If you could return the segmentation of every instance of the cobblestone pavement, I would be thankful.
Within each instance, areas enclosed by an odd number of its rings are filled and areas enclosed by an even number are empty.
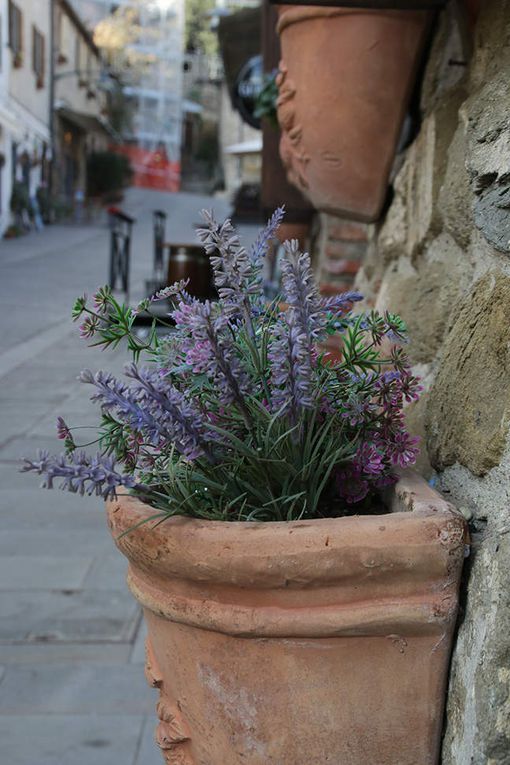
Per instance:
[[[97,415],[84,390],[74,379],[83,367],[120,370],[126,357],[122,350],[105,356],[79,342],[69,318],[73,298],[85,291],[90,293],[107,279],[108,233],[104,220],[85,225],[53,226],[15,241],[0,241],[0,508],[0,762],[11,765],[159,765],[163,761],[153,741],[155,695],[146,685],[143,673],[143,633],[140,610],[126,588],[124,559],[116,552],[106,528],[103,507],[99,501],[39,489],[37,477],[18,473],[19,458],[42,448],[58,450],[54,427],[57,413],[76,424],[97,423]],[[133,299],[142,297],[144,279],[150,275],[152,256],[151,210],[158,207],[169,212],[167,239],[190,241],[201,206],[212,206],[220,219],[228,213],[227,203],[187,194],[171,195],[130,190],[124,208],[137,218],[133,240]]]

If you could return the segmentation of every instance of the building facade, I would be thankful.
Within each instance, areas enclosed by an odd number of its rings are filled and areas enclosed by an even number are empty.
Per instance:
[[[126,39],[119,64],[122,74],[124,96],[128,99],[133,116],[130,127],[123,132],[127,151],[135,171],[135,184],[176,190],[179,186],[181,151],[183,83],[184,0],[123,0],[114,4],[105,0],[73,0],[74,7],[81,13],[91,29],[96,29],[107,18],[112,19],[110,28],[113,36]],[[115,69],[115,56],[110,49],[109,54]]]
[[[29,0],[11,0],[3,4],[0,16],[2,39],[8,43],[1,46],[0,107],[0,233],[4,233],[13,219],[20,225],[29,223],[28,212],[30,203],[37,199],[37,190],[47,184],[51,154],[50,113],[50,83],[51,79],[50,50],[51,9],[49,0],[44,0],[34,3]]]
[[[79,205],[87,193],[86,173],[87,157],[92,152],[106,150],[115,136],[108,122],[108,98],[113,82],[99,51],[85,25],[67,0],[55,0],[53,17],[54,61],[54,76],[53,143],[55,155],[53,165],[52,191],[54,196],[71,206]]]

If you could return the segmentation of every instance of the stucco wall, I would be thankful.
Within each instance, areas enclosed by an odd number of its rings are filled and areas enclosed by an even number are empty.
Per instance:
[[[47,128],[49,117],[49,94],[50,54],[50,5],[48,0],[16,0],[16,4],[23,13],[23,61],[22,66],[11,68],[9,86],[9,93],[12,100],[21,110],[27,121],[32,118],[32,128],[42,139],[46,139],[48,135]],[[32,30],[33,24],[44,37],[45,43],[45,72],[44,87],[38,88],[35,74],[32,68]]]
[[[418,136],[407,152],[395,182],[395,197],[381,226],[371,226],[368,258],[357,279],[358,285],[378,307],[399,311],[408,322],[411,336],[410,353],[425,382],[426,393],[408,416],[414,428],[424,436],[424,449],[420,467],[470,519],[473,545],[467,568],[460,625],[452,664],[442,760],[444,765],[501,765],[510,763],[510,443],[508,431],[510,416],[510,0],[483,1],[476,26],[472,29],[463,3],[450,3],[439,18],[422,88],[422,123]]]

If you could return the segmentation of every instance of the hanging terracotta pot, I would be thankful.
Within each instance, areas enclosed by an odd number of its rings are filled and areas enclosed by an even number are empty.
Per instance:
[[[419,11],[345,9],[303,6],[280,6],[277,29],[281,37],[282,57],[279,77],[278,119],[282,130],[280,153],[290,181],[306,195],[317,209],[369,221],[377,219],[385,198],[388,179],[427,29],[429,14]]]
[[[390,491],[387,514],[292,522],[224,523],[176,517],[158,525],[139,523],[155,512],[134,498],[122,497],[108,505],[109,524],[117,545],[130,561],[128,580],[131,591],[143,606],[149,631],[146,673],[150,684],[159,690],[157,739],[167,763],[184,765],[433,765],[437,762],[449,659],[457,608],[459,582],[466,540],[465,520],[418,476],[409,473]]]
[[[311,226],[310,223],[287,223],[283,222],[279,227],[275,235],[281,244],[289,240],[297,239],[301,250],[307,249],[307,242],[309,235]]]

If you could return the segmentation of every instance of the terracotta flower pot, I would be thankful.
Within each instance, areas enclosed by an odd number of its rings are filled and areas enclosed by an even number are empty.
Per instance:
[[[327,8],[319,7],[280,6],[277,30],[281,38],[282,58],[279,77],[278,119],[282,132],[280,154],[288,173],[288,179],[306,195],[317,209],[369,221],[378,219],[385,197],[388,179],[420,56],[429,17],[426,12]]]
[[[159,689],[157,740],[168,764],[189,765],[428,765],[437,762],[448,664],[457,608],[457,594],[467,532],[463,518],[415,475],[404,478],[391,493],[390,514],[284,523],[224,523],[175,518],[152,529],[150,522],[118,538],[152,511],[135,499],[125,497],[108,505],[109,524],[117,545],[130,561],[128,584],[144,609],[149,631],[146,674],[150,684]]]

